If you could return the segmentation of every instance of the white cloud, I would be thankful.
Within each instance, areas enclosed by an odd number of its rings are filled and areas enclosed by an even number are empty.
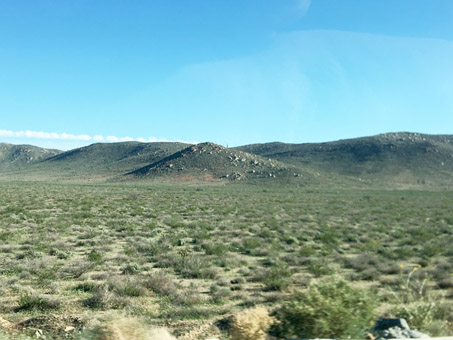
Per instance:
[[[87,141],[91,140],[91,137],[87,135],[76,135],[64,133],[59,134],[59,133],[52,132],[32,131],[28,130],[22,131],[0,130],[0,137],[25,138],[47,139],[62,140],[74,140]]]
[[[107,136],[106,139],[108,142],[118,142],[119,140],[119,138],[115,136]]]
[[[136,141],[145,143],[150,142],[169,142],[169,140],[153,137],[149,137],[146,139],[141,137],[135,138],[128,136],[123,137],[113,136],[109,136],[105,137],[101,135],[90,136],[85,134],[77,135],[66,133],[47,132],[37,131],[29,131],[31,130],[22,131],[0,130],[0,137],[7,138],[22,138],[54,140],[75,141],[94,141],[99,142],[103,141],[112,142],[119,142]],[[194,142],[189,142],[177,140],[179,142],[190,144],[198,144]]]
[[[14,137],[14,133],[13,131],[5,130],[0,130],[0,136],[3,137]]]
[[[143,142],[155,143],[158,142],[175,142],[187,144],[198,144],[199,142],[190,141],[180,140],[179,139],[175,140],[170,140],[163,138],[150,137],[147,139],[141,138],[137,138],[136,141]]]
[[[60,136],[61,139],[74,140],[81,140],[88,141],[92,139],[90,136],[86,135],[75,135],[63,133]]]

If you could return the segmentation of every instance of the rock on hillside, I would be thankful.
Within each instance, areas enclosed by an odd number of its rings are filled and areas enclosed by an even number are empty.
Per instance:
[[[275,160],[265,159],[259,156],[236,150],[231,149],[215,144],[207,142],[188,147],[172,155],[161,160],[126,174],[128,176],[134,176],[138,178],[160,176],[174,176],[191,178],[222,179],[233,181],[255,178],[278,178],[291,176],[296,177],[300,177],[300,170],[295,170],[296,168],[281,163]]]

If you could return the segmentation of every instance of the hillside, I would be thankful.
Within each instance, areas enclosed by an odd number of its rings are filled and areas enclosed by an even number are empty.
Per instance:
[[[171,142],[153,143],[126,142],[118,143],[99,143],[68,151],[49,150],[27,145],[0,144],[0,177],[7,180],[72,180],[81,181],[92,180],[147,181],[152,179],[176,181],[193,180],[234,182],[241,181],[292,184],[321,185],[331,187],[396,187],[400,188],[423,187],[449,188],[453,186],[453,135],[430,135],[404,132],[383,134],[375,136],[320,143],[292,144],[278,143],[255,144],[232,148],[227,148],[211,143],[192,145]]]
[[[40,148],[35,146],[29,145],[13,145],[5,143],[0,143],[0,170],[10,170],[19,169],[23,167],[40,161],[59,154],[63,151],[56,150]]]
[[[129,178],[136,178],[140,179],[158,177],[173,177],[180,180],[185,179],[222,180],[235,181],[255,179],[271,179],[295,178],[302,177],[302,170],[291,165],[287,165],[277,161],[263,158],[249,153],[230,149],[208,142],[190,146],[163,159],[131,172],[125,176]],[[306,172],[303,177],[307,177]]]
[[[36,172],[45,171],[53,172],[58,175],[70,176],[112,176],[132,171],[147,164],[155,162],[172,154],[186,147],[187,144],[172,142],[140,143],[141,142],[122,142],[120,143],[98,143],[68,151],[47,159],[34,166],[32,170]]]
[[[321,143],[295,144],[275,143],[257,144],[242,146],[235,149],[256,154],[300,167],[306,167],[344,176],[350,176],[374,182],[386,183],[390,182],[412,184],[422,184],[429,183],[434,185],[451,184],[453,177],[453,135],[430,135],[404,132],[383,134],[375,136]]]

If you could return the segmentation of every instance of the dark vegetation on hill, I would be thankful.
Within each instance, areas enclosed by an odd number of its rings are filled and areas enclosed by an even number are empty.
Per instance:
[[[411,184],[451,184],[453,172],[453,135],[429,135],[403,132],[405,133],[388,133],[375,136],[343,140],[333,142],[300,144],[270,143],[241,146],[236,149],[275,159],[294,166],[310,168],[345,176],[352,176],[373,182],[393,182]]]
[[[55,156],[41,162],[40,167],[51,168],[75,171],[86,175],[91,173],[98,174],[100,173],[113,174],[123,173],[134,170],[150,163],[154,162],[185,148],[187,144],[172,142],[140,143],[139,142],[123,142],[119,143],[98,143],[68,151]]]
[[[343,187],[390,187],[409,188],[420,187],[447,188],[453,186],[453,135],[429,135],[403,132],[383,134],[375,136],[320,143],[298,144],[272,143],[247,145],[235,148],[227,148],[211,143],[192,145],[171,142],[155,143],[126,142],[120,143],[99,143],[65,152],[42,149],[30,146],[18,146],[1,144],[0,153],[0,177],[32,180],[36,179],[99,180],[120,181],[183,180],[238,182],[259,182],[301,185],[319,185]]]
[[[3,170],[23,167],[25,165],[31,164],[48,158],[57,155],[63,151],[56,150],[40,148],[35,146],[29,145],[13,145],[4,143],[0,143],[0,169]]]
[[[186,147],[188,144],[168,142],[149,143],[129,142],[122,142],[120,143],[98,143],[64,152],[53,154],[49,157],[40,159],[39,161],[30,163],[26,168],[15,168],[19,171],[11,171],[8,175],[18,179],[23,178],[29,180],[68,179],[82,180],[93,179],[104,179],[131,171],[172,154]]]

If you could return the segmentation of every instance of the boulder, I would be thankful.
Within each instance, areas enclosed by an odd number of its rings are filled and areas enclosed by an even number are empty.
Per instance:
[[[429,336],[423,333],[410,329],[405,319],[388,319],[382,318],[377,320],[376,324],[373,330],[378,335],[377,340],[388,339],[399,339],[422,338],[429,338]]]
[[[377,332],[387,330],[396,327],[401,329],[402,330],[410,330],[410,329],[405,319],[397,319],[381,318],[376,321],[376,324],[374,330]]]

